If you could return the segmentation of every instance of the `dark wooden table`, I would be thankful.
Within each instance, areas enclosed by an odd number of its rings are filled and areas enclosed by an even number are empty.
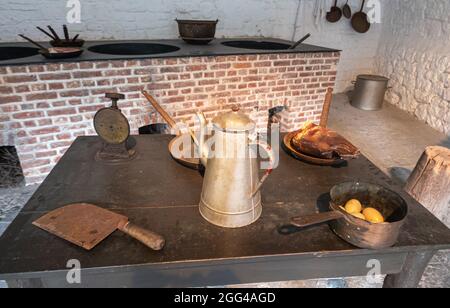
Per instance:
[[[6,280],[12,286],[51,287],[70,287],[66,280],[68,260],[77,259],[81,264],[82,287],[106,286],[111,287],[190,287],[334,277],[366,275],[370,269],[366,266],[369,260],[376,259],[381,262],[381,272],[389,275],[384,283],[391,287],[416,287],[424,269],[436,251],[450,248],[450,231],[422,206],[402,192],[400,188],[364,157],[359,158],[340,168],[314,166],[295,160],[280,150],[280,164],[265,184],[263,190],[264,211],[261,219],[253,225],[237,230],[218,228],[201,219],[197,206],[201,190],[202,178],[199,172],[187,169],[172,160],[167,151],[170,136],[134,136],[139,157],[129,163],[113,165],[94,161],[94,157],[101,145],[98,137],[80,137],[74,143],[0,239],[0,279]],[[410,213],[396,246],[388,249],[374,250],[358,249],[346,243],[333,234],[326,224],[302,230],[294,229],[287,236],[278,231],[292,216],[310,214],[327,205],[329,198],[328,192],[333,185],[346,181],[367,181],[384,185],[400,192],[409,204]],[[89,253],[33,226],[31,222],[49,211],[73,202],[90,202],[129,216],[136,223],[163,234],[168,241],[164,251],[155,252],[119,232],[114,233]]]

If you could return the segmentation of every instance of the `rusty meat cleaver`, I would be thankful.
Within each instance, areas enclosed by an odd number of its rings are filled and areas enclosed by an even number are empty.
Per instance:
[[[51,212],[38,219],[32,224],[38,227],[85,249],[90,250],[111,234],[118,229],[123,232],[136,239],[153,250],[160,250],[164,247],[165,241],[163,237],[157,234],[134,225],[130,223],[128,218],[110,211],[91,204],[83,203],[78,203],[62,207]]]

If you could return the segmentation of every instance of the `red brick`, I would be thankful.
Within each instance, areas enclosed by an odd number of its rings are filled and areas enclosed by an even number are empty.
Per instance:
[[[185,101],[185,97],[183,96],[176,96],[174,97],[165,98],[164,100],[165,102],[170,103],[183,102]]]
[[[125,62],[123,61],[115,61],[111,63],[111,66],[114,68],[121,68],[125,67]]]
[[[72,137],[70,133],[61,133],[63,134],[59,134],[56,136],[58,140],[68,140],[72,139]]]
[[[72,76],[68,73],[50,73],[48,74],[43,74],[39,75],[39,79],[44,81],[57,80],[64,80],[72,78],[70,77]]]
[[[11,73],[25,73],[27,72],[27,68],[24,66],[13,66],[9,67],[10,74]]]
[[[54,92],[43,92],[45,93],[41,93],[31,94],[26,96],[26,100],[29,101],[44,100],[51,99],[55,99],[57,98],[57,94]]]
[[[291,61],[289,60],[283,60],[279,61],[274,61],[273,64],[275,66],[287,66],[291,65]]]
[[[248,68],[252,67],[252,64],[251,63],[247,63],[243,62],[245,63],[237,63],[233,64],[233,67],[237,69],[241,69]]]
[[[38,124],[41,126],[45,126],[50,125],[52,124],[52,120],[50,119],[45,118],[47,119],[42,119],[38,120]]]
[[[33,130],[30,132],[32,136],[41,135],[45,135],[59,132],[60,131],[59,127],[49,127],[47,128],[43,128],[35,130]]]
[[[82,80],[81,83],[82,81],[82,86],[85,87],[91,87],[95,86],[95,81],[93,80]]]
[[[18,113],[13,114],[13,118],[16,119],[21,119],[34,118],[43,117],[44,115],[45,114],[41,111],[32,111],[28,112],[24,112]]]
[[[174,83],[174,87],[176,88],[180,88],[193,87],[195,86],[195,82],[193,81],[185,81],[181,82],[178,82]]]
[[[40,102],[42,103],[38,103],[37,102],[36,107],[40,109],[46,108],[50,108],[50,105],[47,103],[46,103]]]
[[[61,83],[50,83],[48,86],[49,90],[59,90],[64,89],[64,85]]]
[[[13,89],[12,87],[4,86],[0,86],[0,94],[11,94],[13,93]]]
[[[124,84],[126,83],[126,79],[124,78],[120,78],[122,79],[113,79],[112,84],[113,85],[119,85]]]
[[[64,101],[56,101],[58,102],[53,102],[50,104],[54,107],[59,108],[57,107],[62,107],[66,105],[66,102]]]
[[[29,138],[20,138],[16,141],[16,145],[32,145],[37,143],[37,138],[33,137]]]
[[[116,88],[111,87],[109,88],[101,88],[93,89],[89,92],[91,92],[91,95],[95,96],[100,95],[104,97],[105,93],[114,92],[118,92]]]
[[[41,158],[50,157],[54,156],[58,154],[58,152],[57,152],[53,150],[53,151],[37,152],[36,153],[36,158]]]
[[[100,69],[110,68],[111,67],[111,63],[109,62],[102,62],[98,63],[95,63],[95,68]]]
[[[76,114],[76,109],[74,108],[64,108],[66,109],[61,109],[51,110],[47,111],[48,116],[68,115]]]
[[[68,91],[65,91],[60,93],[60,96],[63,97],[84,97],[89,95],[87,94],[89,94],[87,90],[72,90]]]
[[[80,113],[93,112],[98,111],[100,109],[106,107],[103,105],[90,105],[92,106],[87,106],[79,107],[78,110]]]
[[[201,86],[204,85],[208,85],[219,84],[219,80],[215,79],[210,79],[208,80],[201,80],[197,83]]]
[[[80,88],[81,86],[81,82],[79,81],[70,81],[72,82],[67,82],[66,84],[66,88],[72,89],[75,88]]]
[[[21,165],[23,169],[28,169],[42,166],[50,164],[52,162],[48,159],[36,159],[32,160],[26,161],[21,161]]]
[[[45,67],[42,65],[30,65],[32,66],[28,66],[28,71],[32,73],[40,72],[44,72],[45,71]]]
[[[224,70],[231,68],[231,63],[221,63],[219,64],[213,64],[209,67],[213,70],[222,70],[226,69]]]
[[[70,121],[73,122],[79,122],[83,120],[82,116],[76,115],[78,116],[74,116],[70,117]]]
[[[106,76],[126,76],[131,75],[132,70],[130,69],[123,69],[121,70],[115,70],[105,71],[104,74]],[[94,76],[89,76],[92,77],[96,77]],[[101,77],[101,74],[100,75]]]
[[[60,142],[55,142],[50,144],[50,147],[53,149],[57,148],[68,147],[70,146],[72,142],[70,141],[58,141]]]
[[[0,98],[0,103],[12,103],[21,102],[22,100],[23,99],[19,96],[4,96]]]
[[[130,84],[139,83],[139,78],[137,77],[129,77],[131,78],[127,78],[127,82]]]
[[[119,88],[119,92],[141,92],[144,88],[143,86],[139,85],[134,85],[130,86],[124,86]]]
[[[34,75],[19,75],[17,76],[6,76],[4,77],[4,81],[7,83],[21,83],[37,81],[37,77]]]
[[[186,71],[191,71],[189,72],[196,71],[203,71],[207,69],[207,66],[203,64],[201,65],[190,65],[186,66]]]
[[[169,66],[167,67],[161,67],[160,70],[161,73],[176,73],[181,72],[183,71],[183,67],[179,66]]]
[[[79,68],[79,63],[63,63],[62,65],[62,69],[65,70],[75,70]]]
[[[94,63],[92,62],[80,62],[79,65],[80,69],[90,69],[94,68]]]
[[[53,135],[48,135],[50,136],[40,136],[39,139],[40,142],[46,142],[53,141],[55,139]]]
[[[39,91],[43,91],[47,90],[47,85],[45,84],[32,84],[31,83],[30,88],[32,92]]]
[[[102,76],[102,72],[100,71],[79,71],[77,72],[72,72],[73,79],[74,78],[80,79],[83,78],[89,78],[100,77]]]
[[[16,93],[21,93],[30,92],[30,87],[27,85],[19,85],[21,86],[17,86],[14,88]]]
[[[68,101],[69,105],[76,106],[76,105],[80,105],[82,104],[82,100],[80,99],[72,99]]]
[[[149,90],[158,90],[169,89],[171,88],[171,84],[169,83],[156,83],[154,84],[150,84],[148,87]]]

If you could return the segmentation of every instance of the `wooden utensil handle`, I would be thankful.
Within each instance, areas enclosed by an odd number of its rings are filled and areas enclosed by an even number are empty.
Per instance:
[[[157,251],[162,250],[165,244],[165,239],[160,235],[148,230],[142,228],[131,223],[128,223],[122,226],[119,226],[119,230],[120,230],[130,236],[139,241],[148,247],[152,249]]]
[[[320,122],[320,126],[326,128],[328,123],[329,113],[330,108],[332,100],[333,93],[333,89],[328,87],[325,99],[321,117]]]
[[[292,218],[291,220],[291,224],[297,227],[301,227],[301,228],[310,226],[330,221],[342,218],[345,216],[343,213],[336,211],[331,211],[329,212],[321,213],[317,214],[301,216],[301,217]]]
[[[148,92],[144,91],[141,92],[152,105],[155,109],[163,118],[168,124],[171,128],[174,128],[176,126],[176,122],[174,120],[159,104]]]
[[[63,30],[66,42],[67,41],[71,40],[70,39],[68,29],[66,25],[63,25]]]

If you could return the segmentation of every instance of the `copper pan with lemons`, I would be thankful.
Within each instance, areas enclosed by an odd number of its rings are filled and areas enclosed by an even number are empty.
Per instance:
[[[351,244],[357,247],[369,249],[379,249],[391,247],[395,245],[408,213],[408,207],[406,201],[398,194],[382,186],[370,183],[356,182],[346,182],[333,187],[330,192],[330,211],[318,214],[293,218],[291,222],[293,225],[301,228],[321,223],[328,222],[332,231],[341,238]]]

